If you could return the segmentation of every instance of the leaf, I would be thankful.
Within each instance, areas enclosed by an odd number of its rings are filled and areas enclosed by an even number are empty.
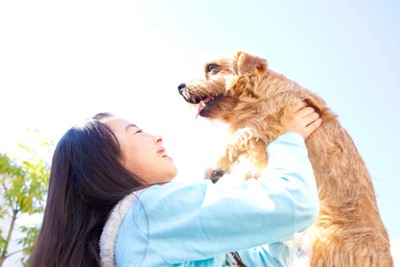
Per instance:
[[[19,218],[24,215],[29,216],[43,213],[46,198],[50,172],[50,164],[44,159],[48,155],[42,152],[45,150],[49,153],[54,149],[54,142],[49,138],[37,137],[31,140],[36,140],[37,144],[30,143],[28,144],[20,142],[17,144],[21,151],[17,158],[13,158],[6,154],[0,154],[0,200],[0,222],[3,226],[2,229],[8,229],[10,226],[9,222],[13,213]],[[17,242],[23,246],[25,256],[22,261],[25,262],[31,251],[38,232],[38,226],[34,225],[26,225],[26,220],[20,228],[22,236]],[[7,240],[7,234],[0,230],[0,252],[7,251],[11,240]],[[33,134],[38,135],[38,131]]]

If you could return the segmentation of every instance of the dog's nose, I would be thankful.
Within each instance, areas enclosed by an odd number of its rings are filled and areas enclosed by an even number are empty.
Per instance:
[[[182,91],[186,86],[186,84],[185,83],[181,83],[178,87],[178,90],[181,95],[182,95]]]

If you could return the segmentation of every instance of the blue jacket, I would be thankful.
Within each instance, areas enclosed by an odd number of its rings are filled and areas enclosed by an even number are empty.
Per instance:
[[[114,249],[116,267],[135,266],[155,267],[160,266],[226,266],[228,252],[237,251],[246,266],[285,266],[293,259],[289,247],[283,242],[292,238],[295,233],[302,231],[312,224],[319,211],[319,203],[315,179],[303,139],[298,133],[286,133],[268,145],[267,150],[269,160],[268,166],[260,179],[236,180],[231,183],[226,181],[213,184],[209,179],[193,182],[172,181],[166,184],[152,186],[141,192],[125,213],[117,235]]]

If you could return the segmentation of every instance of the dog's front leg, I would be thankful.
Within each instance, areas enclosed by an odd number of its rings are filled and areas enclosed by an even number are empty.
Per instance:
[[[240,156],[248,152],[250,146],[251,140],[255,139],[253,131],[249,128],[242,128],[232,133],[232,134],[228,143],[225,148],[223,156],[219,158],[214,169],[211,173],[211,178],[219,178],[225,173],[231,173],[232,167],[238,163]]]

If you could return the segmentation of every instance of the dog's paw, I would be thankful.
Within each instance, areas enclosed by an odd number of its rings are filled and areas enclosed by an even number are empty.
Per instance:
[[[208,168],[209,169],[206,169],[204,177],[205,179],[209,179],[212,180],[213,183],[216,183],[225,173],[225,171],[224,170]]]

